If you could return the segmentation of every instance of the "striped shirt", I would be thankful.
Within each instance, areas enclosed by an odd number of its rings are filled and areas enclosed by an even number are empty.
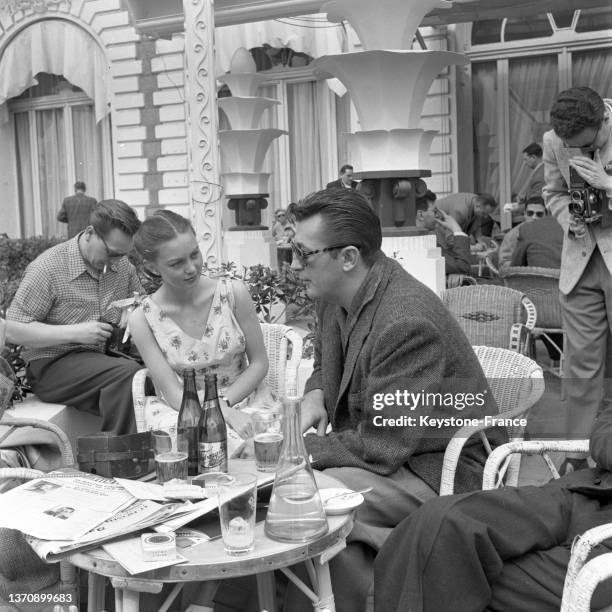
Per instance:
[[[143,291],[134,266],[124,257],[109,265],[106,274],[89,272],[78,245],[79,235],[44,252],[29,265],[7,313],[7,320],[29,323],[35,321],[52,325],[63,325],[102,320],[113,323],[120,322],[121,310],[114,308],[107,311],[108,306],[112,301],[131,297],[135,291]],[[104,345],[103,341],[97,345],[65,344],[39,348],[25,348],[22,355],[26,361],[57,356],[77,348],[104,352]]]

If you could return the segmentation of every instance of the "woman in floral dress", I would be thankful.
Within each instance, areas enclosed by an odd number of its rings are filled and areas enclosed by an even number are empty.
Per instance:
[[[214,279],[201,275],[203,260],[192,226],[188,220],[173,212],[162,209],[143,222],[134,239],[134,245],[148,272],[161,278],[162,284],[156,292],[142,300],[141,306],[130,315],[129,328],[156,386],[158,397],[149,399],[145,407],[146,429],[161,429],[174,434],[183,391],[182,370],[189,368],[195,369],[199,391],[204,388],[204,373],[208,370],[217,373],[221,407],[227,422],[236,430],[244,434],[249,429],[249,417],[241,410],[247,405],[251,408],[271,407],[276,401],[262,381],[268,371],[268,361],[260,326],[253,303],[245,285],[236,280]]]

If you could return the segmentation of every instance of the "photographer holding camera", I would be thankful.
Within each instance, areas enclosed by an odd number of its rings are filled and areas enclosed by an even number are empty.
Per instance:
[[[544,135],[545,186],[543,192],[546,204],[564,230],[564,239],[559,287],[564,327],[567,336],[565,374],[568,411],[567,418],[567,433],[570,438],[588,438],[603,397],[607,337],[612,325],[612,212],[609,208],[612,198],[612,100],[605,100],[589,87],[577,87],[563,91],[557,96],[550,113],[551,130]],[[562,467],[563,473],[587,466],[586,457],[568,456]]]

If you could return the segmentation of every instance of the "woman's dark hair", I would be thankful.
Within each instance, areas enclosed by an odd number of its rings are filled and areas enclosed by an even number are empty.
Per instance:
[[[380,221],[368,202],[358,191],[342,188],[325,189],[311,194],[307,196],[297,204],[291,204],[288,209],[289,216],[297,221],[305,220],[319,213],[323,219],[325,227],[325,236],[330,245],[335,244],[344,244],[359,247],[362,258],[367,265],[371,264],[375,256],[380,250],[382,242],[382,233]]]
[[[195,235],[193,227],[189,220],[176,213],[169,210],[159,210],[143,222],[134,236],[134,247],[138,254],[142,260],[155,260],[159,249],[160,245],[175,238],[180,234],[191,232]]]

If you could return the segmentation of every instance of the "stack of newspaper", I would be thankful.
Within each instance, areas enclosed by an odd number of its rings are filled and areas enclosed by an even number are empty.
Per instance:
[[[194,503],[178,503],[160,502],[136,497],[116,480],[79,472],[52,472],[44,477],[30,481],[0,496],[0,527],[17,529],[26,535],[28,541],[37,554],[43,559],[50,562],[56,561],[76,551],[94,548],[104,542],[160,524],[169,519],[192,513]],[[211,508],[216,507],[216,500],[207,500]]]
[[[131,480],[107,478],[77,471],[51,473],[23,484],[0,496],[0,527],[16,529],[22,532],[36,553],[45,561],[55,562],[75,552],[95,548],[104,543],[150,528],[163,533],[175,531],[216,508],[218,504],[216,495],[207,498],[205,493],[196,497],[205,497],[197,501],[172,501],[189,497],[183,490],[191,485],[175,488]],[[274,473],[258,473],[259,485],[270,484],[274,478]],[[233,460],[234,469],[243,463],[254,472],[254,461]],[[204,491],[194,485],[193,490]]]

